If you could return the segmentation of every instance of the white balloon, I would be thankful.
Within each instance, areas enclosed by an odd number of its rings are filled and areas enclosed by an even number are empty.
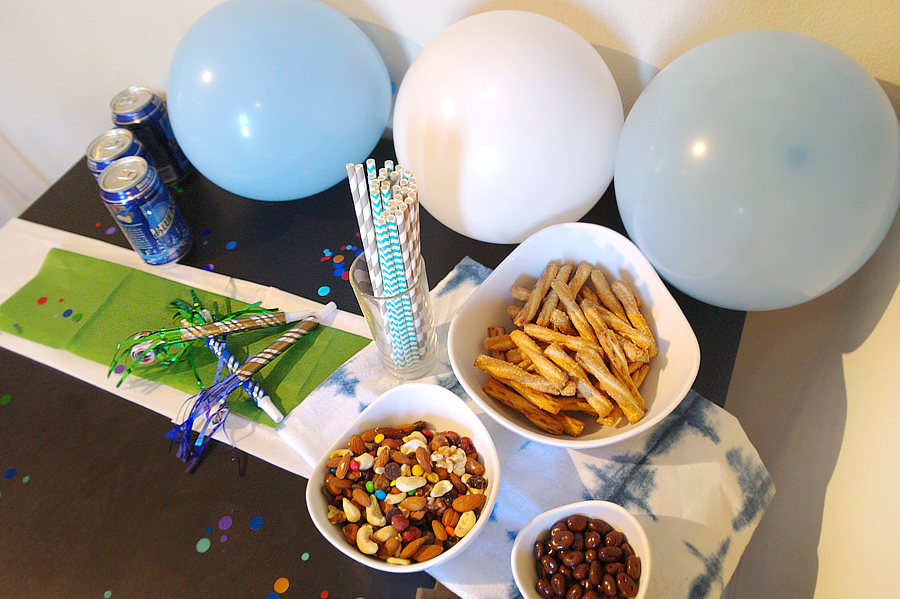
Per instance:
[[[691,296],[720,307],[743,310],[767,310],[794,306],[823,294],[850,277],[878,249],[900,206],[900,130],[896,113],[877,81],[849,56],[830,45],[803,35],[776,31],[753,31],[724,36],[692,49],[663,69],[640,95],[626,119],[617,152],[614,191],[628,235],[667,281]]]
[[[455,231],[483,242],[517,243],[548,225],[578,220],[600,199],[612,180],[616,148],[624,119],[621,98],[611,71],[594,48],[572,29],[546,16],[520,11],[504,10],[478,14],[451,25],[432,40],[413,61],[398,90],[393,120],[393,136],[398,161],[416,176],[420,202],[438,220]]]

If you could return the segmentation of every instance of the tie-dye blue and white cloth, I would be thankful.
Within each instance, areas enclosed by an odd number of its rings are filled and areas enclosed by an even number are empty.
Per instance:
[[[431,292],[439,344],[444,355],[428,381],[444,386],[466,399],[490,431],[503,462],[504,475],[489,523],[465,554],[427,572],[462,598],[498,599],[520,597],[511,573],[510,552],[517,532],[535,515],[559,505],[589,499],[604,499],[623,505],[638,517],[646,531],[654,551],[653,580],[648,590],[648,599],[714,599],[720,596],[774,492],[773,481],[736,419],[716,405],[692,391],[671,415],[647,432],[610,447],[587,450],[562,449],[531,442],[494,423],[466,394],[453,375],[446,352],[447,331],[457,309],[491,271],[467,257]],[[345,364],[289,415],[277,432],[312,464],[328,449],[350,421],[381,393],[399,383],[382,369],[375,349],[369,346]]]

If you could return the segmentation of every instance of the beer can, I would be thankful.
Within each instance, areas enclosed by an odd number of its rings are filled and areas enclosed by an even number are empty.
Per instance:
[[[132,156],[116,160],[102,172],[98,181],[102,200],[133,248],[147,264],[161,266],[174,263],[187,253],[192,243],[192,236],[188,226],[155,169],[144,158]]]
[[[129,156],[137,156],[147,159],[147,155],[141,142],[127,129],[117,128],[108,131],[94,139],[89,145],[86,152],[86,162],[89,169],[97,180],[103,170],[116,160]]]
[[[169,121],[165,101],[147,87],[132,86],[116,95],[110,103],[113,124],[117,127],[125,128],[133,132],[144,146],[150,161],[157,171],[164,184],[173,185],[183,179],[191,171],[191,166],[176,140]]]

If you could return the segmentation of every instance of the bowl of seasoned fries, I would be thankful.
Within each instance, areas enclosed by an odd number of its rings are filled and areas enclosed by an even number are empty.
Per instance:
[[[504,427],[531,440],[555,446],[578,448],[598,447],[620,442],[652,427],[675,409],[691,388],[699,368],[700,348],[689,322],[651,264],[631,241],[613,230],[589,223],[565,223],[544,228],[524,241],[495,269],[456,313],[449,329],[448,348],[451,365],[463,388],[486,413]]]

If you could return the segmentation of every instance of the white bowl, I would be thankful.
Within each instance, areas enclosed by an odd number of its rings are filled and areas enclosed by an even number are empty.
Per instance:
[[[537,577],[533,548],[536,541],[549,539],[549,531],[554,524],[574,514],[582,514],[590,518],[602,518],[615,529],[624,533],[627,540],[641,560],[642,573],[639,582],[638,594],[635,599],[642,599],[646,596],[651,574],[651,553],[649,541],[643,527],[635,517],[623,507],[607,501],[593,500],[569,504],[549,510],[535,517],[522,528],[516,536],[511,555],[511,565],[514,579],[524,599],[543,599],[536,589]]]
[[[592,448],[620,442],[652,427],[675,409],[687,394],[697,375],[700,359],[699,345],[689,322],[653,267],[633,243],[618,233],[602,226],[585,223],[566,223],[545,228],[522,242],[487,278],[460,308],[451,323],[448,336],[448,351],[453,370],[466,392],[491,417],[507,429],[537,442],[568,448]],[[625,280],[642,302],[642,314],[656,336],[659,348],[658,354],[650,363],[650,370],[640,389],[648,408],[643,418],[633,425],[626,422],[615,427],[603,427],[590,417],[585,418],[584,432],[578,437],[550,434],[535,426],[522,415],[487,395],[482,388],[489,375],[474,365],[476,356],[485,352],[483,343],[488,327],[504,325],[510,332],[514,328],[505,310],[514,302],[508,290],[515,284],[531,288],[550,261],[578,263],[583,260],[605,271],[609,279]]]
[[[500,462],[495,446],[487,430],[477,415],[454,393],[437,385],[422,383],[407,383],[389,390],[367,406],[324,455],[312,471],[307,486],[306,501],[311,518],[323,536],[342,553],[365,565],[379,570],[397,573],[415,572],[438,566],[464,552],[486,525],[496,500],[500,482]],[[430,429],[441,431],[449,430],[471,439],[485,468],[484,477],[488,480],[487,499],[473,528],[456,545],[430,560],[402,565],[388,563],[376,557],[364,554],[354,545],[349,544],[342,533],[341,526],[330,523],[327,518],[328,502],[321,488],[327,471],[325,463],[333,450],[346,447],[351,436],[376,427],[406,424],[420,420],[425,421]]]

